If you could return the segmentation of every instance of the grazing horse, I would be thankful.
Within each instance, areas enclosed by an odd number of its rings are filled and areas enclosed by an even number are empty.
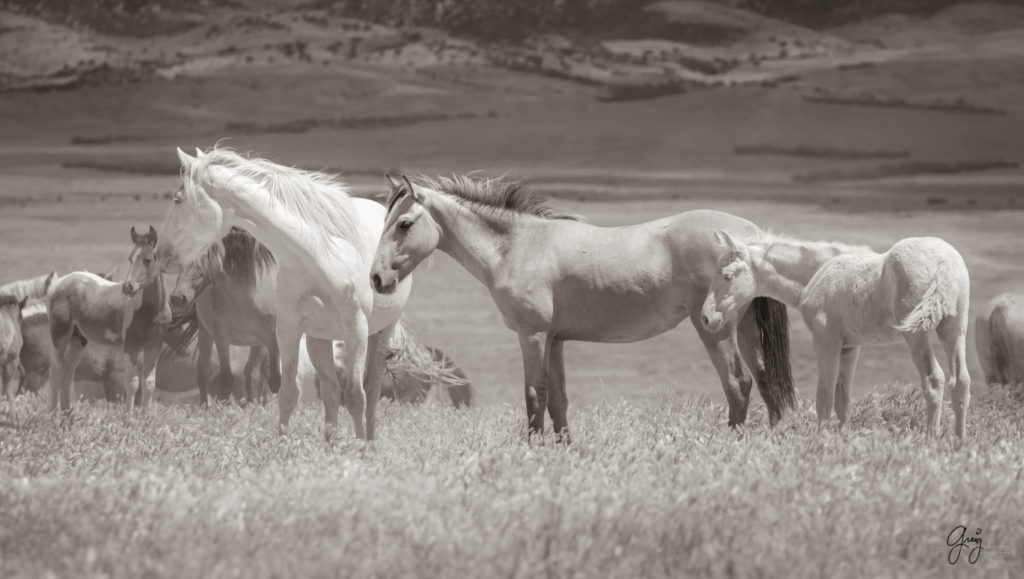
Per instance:
[[[450,401],[454,407],[470,407],[473,403],[473,388],[465,372],[443,350],[422,344],[401,320],[387,346],[391,352],[388,356],[387,371],[382,385],[381,396],[405,403],[419,403],[424,402],[435,384],[445,387]],[[319,397],[320,385],[308,357],[300,356],[298,375],[303,386],[312,386],[315,394]],[[344,343],[335,342],[335,364],[340,368],[344,357]]]
[[[508,327],[518,333],[524,364],[526,411],[531,433],[543,433],[545,410],[550,414],[558,440],[569,441],[562,344],[568,340],[621,343],[646,339],[673,328],[701,307],[716,264],[714,230],[722,228],[749,235],[760,231],[747,220],[721,212],[693,211],[634,226],[598,228],[551,208],[520,183],[506,180],[478,180],[462,177],[397,181],[389,177],[388,217],[370,275],[378,292],[389,293],[435,248],[449,254],[488,288]],[[788,323],[784,304],[760,299],[735,323],[713,333],[693,324],[718,372],[730,406],[729,425],[739,425],[746,417],[752,381],[740,357],[753,369],[773,426],[794,402],[788,355]]]
[[[19,298],[13,295],[0,295],[0,388],[5,398],[13,399],[17,393],[20,382],[19,363],[19,358],[23,342],[20,328],[22,316],[22,309],[27,298]]]
[[[63,277],[52,286],[47,297],[51,338],[54,346],[53,373],[56,381],[51,381],[51,403],[54,409],[70,410],[70,396],[71,384],[85,348],[90,342],[110,346],[122,346],[125,354],[125,396],[131,411],[137,402],[145,408],[156,385],[151,375],[161,349],[164,330],[171,317],[159,263],[155,255],[158,239],[156,230],[151,226],[146,235],[138,235],[132,227],[131,238],[134,247],[129,258],[131,266],[126,280],[121,285],[88,272],[74,272]]]
[[[407,283],[393,296],[374,295],[368,280],[371,258],[384,223],[384,208],[376,202],[351,198],[346,189],[334,176],[291,168],[257,158],[247,158],[229,150],[215,148],[194,158],[178,149],[183,178],[162,233],[159,251],[168,272],[177,272],[228,233],[232,226],[242,226],[274,253],[279,269],[276,297],[276,335],[280,351],[283,382],[278,397],[280,434],[285,434],[299,396],[296,380],[299,342],[304,333],[307,337],[307,350],[324,387],[325,439],[336,437],[340,387],[333,359],[332,339],[345,341],[346,407],[351,416],[357,438],[374,441],[376,408],[385,367],[385,347],[408,297],[411,284]]]
[[[263,384],[254,377],[266,359],[269,366],[269,387],[272,393],[278,393],[281,382],[278,344],[275,333],[276,320],[275,299],[276,293],[277,263],[270,251],[244,230],[232,228],[229,233],[203,253],[200,258],[184,266],[169,297],[172,313],[183,320],[182,339],[189,341],[198,334],[197,383],[202,404],[207,404],[209,372],[214,344],[217,351],[219,366],[219,388],[215,391],[221,400],[229,400],[234,384],[230,361],[230,345],[250,346],[249,357],[244,373],[246,397],[250,402],[263,397],[262,388],[257,393],[255,386]],[[195,315],[186,315],[193,306]]]
[[[818,381],[816,406],[820,428],[830,419],[833,403],[841,426],[847,422],[854,371],[861,345],[889,343],[903,337],[910,347],[914,363],[920,375],[927,408],[927,433],[938,436],[945,379],[929,340],[929,333],[935,330],[948,357],[951,379],[956,381],[953,402],[956,435],[964,439],[970,395],[970,379],[966,364],[966,337],[968,322],[969,274],[961,255],[945,241],[931,237],[898,240],[886,253],[835,243],[806,242],[769,235],[744,243],[726,232],[718,233],[722,247],[718,270],[703,308],[703,324],[711,330],[734,318],[743,306],[758,296],[772,297],[799,309],[813,336],[818,368]]]
[[[41,298],[45,296],[51,284],[57,276],[55,271],[51,271],[50,273],[38,276],[34,278],[13,281],[0,285],[0,295],[15,296],[19,301],[27,298]]]
[[[977,317],[975,327],[976,346],[978,357],[984,372],[985,379],[988,384],[1003,384],[1016,385],[1024,383],[1024,295],[1005,293],[997,296],[988,302]]]

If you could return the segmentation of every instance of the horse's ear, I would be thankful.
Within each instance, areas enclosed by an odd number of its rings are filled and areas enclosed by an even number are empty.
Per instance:
[[[132,226],[130,232],[131,240],[133,244],[138,245],[139,243],[139,237],[136,231],[134,226]]]
[[[406,175],[402,175],[402,178],[409,193],[417,203],[423,203],[424,199],[422,193],[417,191],[411,182]]]
[[[196,158],[199,159],[203,158],[206,154],[198,147],[196,147]]]
[[[19,310],[20,309],[24,309],[27,304],[28,301],[30,296],[27,295],[21,299],[18,303]]]
[[[158,239],[156,230],[154,226],[150,225],[148,232],[147,230],[146,239],[150,246],[155,248],[157,244]]]
[[[397,193],[401,190],[402,186],[401,182],[397,180],[394,176],[389,173],[385,173],[385,179],[388,185],[391,196]]]
[[[189,171],[196,159],[183,152],[180,147],[176,149],[182,167],[185,171]]]
[[[108,281],[112,281],[116,278],[117,268],[115,265],[110,271],[100,276]]]
[[[735,239],[727,232],[723,230],[716,231],[716,236],[730,251],[734,252],[738,252],[740,249],[739,245]]]
[[[55,270],[52,270],[46,277],[43,284],[44,288],[44,292],[48,292],[50,287],[52,284],[57,274]]]

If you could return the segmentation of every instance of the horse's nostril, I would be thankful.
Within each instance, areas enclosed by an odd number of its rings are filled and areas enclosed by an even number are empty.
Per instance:
[[[382,281],[379,274],[374,273],[371,275],[371,279],[373,287],[379,292],[382,287]]]
[[[708,326],[710,322],[710,321],[707,315],[702,315],[702,323],[706,326]]]
[[[170,301],[171,305],[178,306],[184,305],[185,299],[183,295],[170,295]]]

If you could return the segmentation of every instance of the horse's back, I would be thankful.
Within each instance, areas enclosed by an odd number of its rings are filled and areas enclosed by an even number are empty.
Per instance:
[[[89,337],[105,343],[115,343],[121,340],[121,326],[124,310],[124,297],[119,283],[109,281],[98,275],[82,271],[69,273],[53,283],[47,295],[47,307],[52,335],[57,336],[69,332],[73,324]]]

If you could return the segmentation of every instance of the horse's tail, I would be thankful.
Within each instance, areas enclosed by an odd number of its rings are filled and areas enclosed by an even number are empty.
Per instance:
[[[770,421],[773,424],[781,418],[786,410],[794,408],[796,403],[796,393],[791,369],[789,327],[787,307],[782,302],[766,297],[758,297],[753,300],[752,305],[760,340],[761,351],[765,368],[763,375],[759,377],[758,386],[762,397],[768,409]]]
[[[898,332],[909,333],[924,332],[934,330],[951,311],[950,296],[949,292],[943,291],[944,287],[952,281],[946,273],[947,269],[944,265],[940,264],[939,268],[918,304],[912,310],[895,328]]]
[[[1007,321],[1007,309],[1004,304],[993,309],[989,320],[988,327],[983,330],[989,332],[990,359],[992,378],[995,383],[1006,384],[1011,381],[1011,363],[1010,342],[1011,338],[1009,325]]]
[[[420,392],[412,393],[395,392],[395,399],[422,399],[433,385],[439,385],[447,388],[454,404],[460,404],[452,392],[452,388],[470,388],[469,383],[464,374],[443,352],[440,358],[435,355],[434,349],[425,345],[411,332],[403,316],[398,322],[394,333],[388,345],[387,370],[392,375],[405,374],[413,379],[411,388],[417,388]],[[466,398],[465,405],[469,404],[470,393]]]

